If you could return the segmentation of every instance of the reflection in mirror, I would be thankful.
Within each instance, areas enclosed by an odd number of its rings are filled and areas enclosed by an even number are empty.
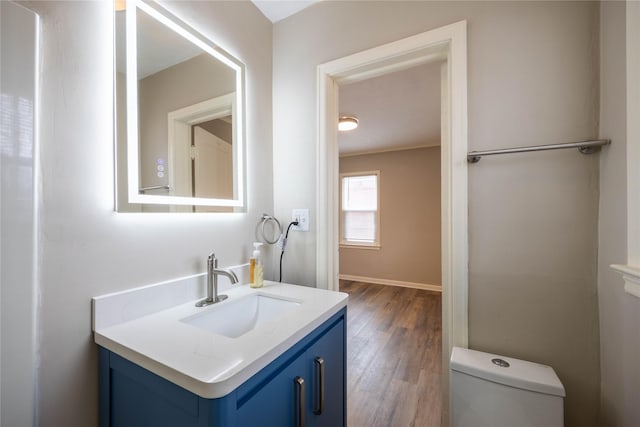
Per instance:
[[[244,208],[243,121],[243,65],[162,8],[154,3],[128,1],[126,12],[116,12],[116,57],[117,187],[119,211],[235,211]]]

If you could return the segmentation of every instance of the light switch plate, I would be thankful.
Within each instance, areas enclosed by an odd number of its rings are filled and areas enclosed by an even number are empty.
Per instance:
[[[290,230],[299,231],[309,231],[309,209],[292,209],[292,221],[298,221],[299,224],[296,226],[292,226]]]

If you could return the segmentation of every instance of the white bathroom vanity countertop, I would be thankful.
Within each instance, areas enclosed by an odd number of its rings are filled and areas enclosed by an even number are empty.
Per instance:
[[[348,296],[343,293],[301,286],[265,281],[265,286],[255,290],[246,285],[235,285],[221,293],[228,295],[228,299],[220,303],[200,308],[194,306],[200,298],[167,307],[170,298],[159,296],[159,300],[165,299],[164,307],[150,313],[154,308],[145,308],[154,293],[154,286],[93,298],[93,322],[95,343],[204,398],[217,398],[227,395],[286,351],[293,345],[347,305]],[[254,329],[236,338],[231,338],[213,333],[185,323],[180,320],[255,293],[299,302],[299,305],[259,325]],[[169,282],[159,285],[165,289],[173,285]],[[173,286],[174,295],[180,288]]]

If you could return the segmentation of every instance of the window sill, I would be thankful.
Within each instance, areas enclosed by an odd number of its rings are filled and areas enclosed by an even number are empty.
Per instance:
[[[640,268],[634,266],[613,264],[610,267],[622,275],[625,282],[624,291],[636,297],[640,298]]]
[[[360,249],[371,250],[380,250],[382,245],[378,244],[365,244],[349,243],[341,242],[339,245],[340,248]]]

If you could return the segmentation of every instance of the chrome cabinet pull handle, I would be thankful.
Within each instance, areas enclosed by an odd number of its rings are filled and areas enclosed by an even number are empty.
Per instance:
[[[314,361],[314,371],[316,387],[316,399],[314,409],[314,414],[319,415],[323,413],[325,402],[325,365],[323,357],[316,357]]]
[[[294,379],[295,397],[295,419],[297,427],[305,427],[305,410],[304,406],[305,402],[305,388],[304,379],[298,376]]]

